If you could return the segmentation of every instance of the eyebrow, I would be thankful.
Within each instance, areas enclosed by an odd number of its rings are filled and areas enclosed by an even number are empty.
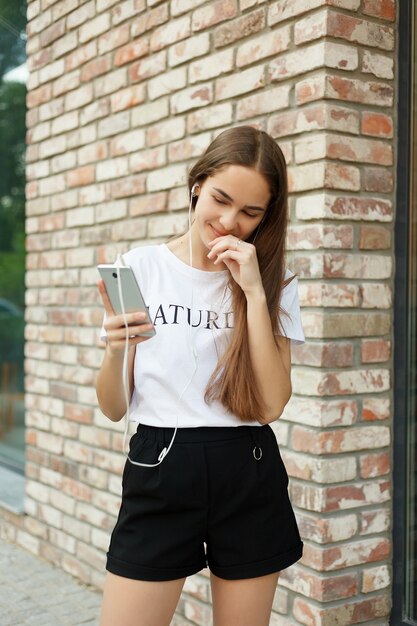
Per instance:
[[[212,187],[212,189],[216,191],[222,195],[224,197],[233,203],[233,199],[224,191],[218,188]],[[265,212],[266,209],[262,207],[249,205],[246,205],[242,208],[248,208],[248,209],[260,211]]]

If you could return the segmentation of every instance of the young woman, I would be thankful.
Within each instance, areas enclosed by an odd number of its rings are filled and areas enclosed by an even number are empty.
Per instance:
[[[287,183],[285,159],[275,141],[266,133],[245,125],[221,132],[189,172],[188,180],[193,218],[189,232],[165,244],[137,247],[124,254],[124,263],[132,267],[147,304],[156,333],[152,339],[138,335],[150,329],[142,314],[128,314],[129,334],[128,373],[130,392],[130,419],[140,424],[132,438],[122,478],[122,503],[107,555],[107,571],[100,626],[169,626],[187,576],[209,566],[214,626],[268,626],[279,572],[302,557],[302,543],[288,495],[288,479],[270,423],[279,418],[291,395],[290,366],[290,342],[304,342],[295,276],[285,266],[284,250],[287,226]],[[104,360],[97,379],[97,395],[101,410],[111,421],[121,421],[127,410],[123,386],[122,366],[126,331],[122,316],[114,314],[102,282],[98,283],[105,310],[101,338],[107,341]]]

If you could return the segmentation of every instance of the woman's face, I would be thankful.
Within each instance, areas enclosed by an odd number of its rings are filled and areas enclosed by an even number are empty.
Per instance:
[[[196,191],[198,198],[195,209],[195,218],[194,225],[204,246],[208,247],[208,243],[217,237],[231,234],[242,240],[246,240],[254,231],[260,223],[265,214],[271,195],[267,179],[255,169],[237,165],[228,165],[212,176],[207,178]]]

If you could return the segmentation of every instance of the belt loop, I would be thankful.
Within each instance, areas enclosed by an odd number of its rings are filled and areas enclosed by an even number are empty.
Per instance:
[[[262,448],[258,445],[257,438],[254,431],[259,427],[252,426],[248,426],[254,444],[253,451],[253,455],[256,461],[259,461],[262,457]]]

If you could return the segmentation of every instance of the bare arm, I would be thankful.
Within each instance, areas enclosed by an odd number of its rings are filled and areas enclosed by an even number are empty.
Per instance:
[[[96,382],[96,392],[99,405],[102,412],[112,421],[116,422],[121,420],[127,411],[123,381],[123,352],[113,352],[107,344],[103,361]],[[129,348],[128,357],[128,369],[129,391],[128,396],[130,401],[133,391],[133,366],[135,354],[135,346]]]
[[[266,406],[266,414],[259,421],[263,423],[268,423],[277,419],[282,413],[291,396],[292,390],[290,374],[291,364],[290,339],[283,337],[276,338],[280,345],[280,351],[276,344],[276,339],[273,334],[271,322],[264,292],[261,290],[257,293],[250,293],[247,297],[247,317],[250,355],[253,369],[260,392]]]
[[[96,382],[96,392],[100,409],[112,421],[121,421],[127,410],[123,381],[123,361],[126,341],[125,337],[126,331],[122,315],[115,315],[106,291],[104,281],[99,281],[98,286],[106,313],[106,320],[104,325],[107,335],[107,344],[104,358]],[[130,401],[134,387],[134,361],[137,344],[149,339],[150,337],[137,335],[153,328],[152,324],[143,324],[146,316],[143,312],[126,314],[127,323],[129,327],[128,352],[128,371],[129,391],[128,396]]]
[[[227,235],[215,239],[209,243],[211,250],[208,257],[214,260],[214,264],[223,261],[230,271],[233,278],[240,286],[245,294],[247,302],[247,319],[250,357],[257,384],[265,405],[265,414],[257,420],[261,423],[268,423],[277,419],[282,413],[292,393],[290,373],[291,365],[290,340],[284,337],[275,338],[272,330],[272,326],[257,259],[256,249],[254,245],[240,240],[233,236]],[[281,349],[277,348],[277,342]]]

